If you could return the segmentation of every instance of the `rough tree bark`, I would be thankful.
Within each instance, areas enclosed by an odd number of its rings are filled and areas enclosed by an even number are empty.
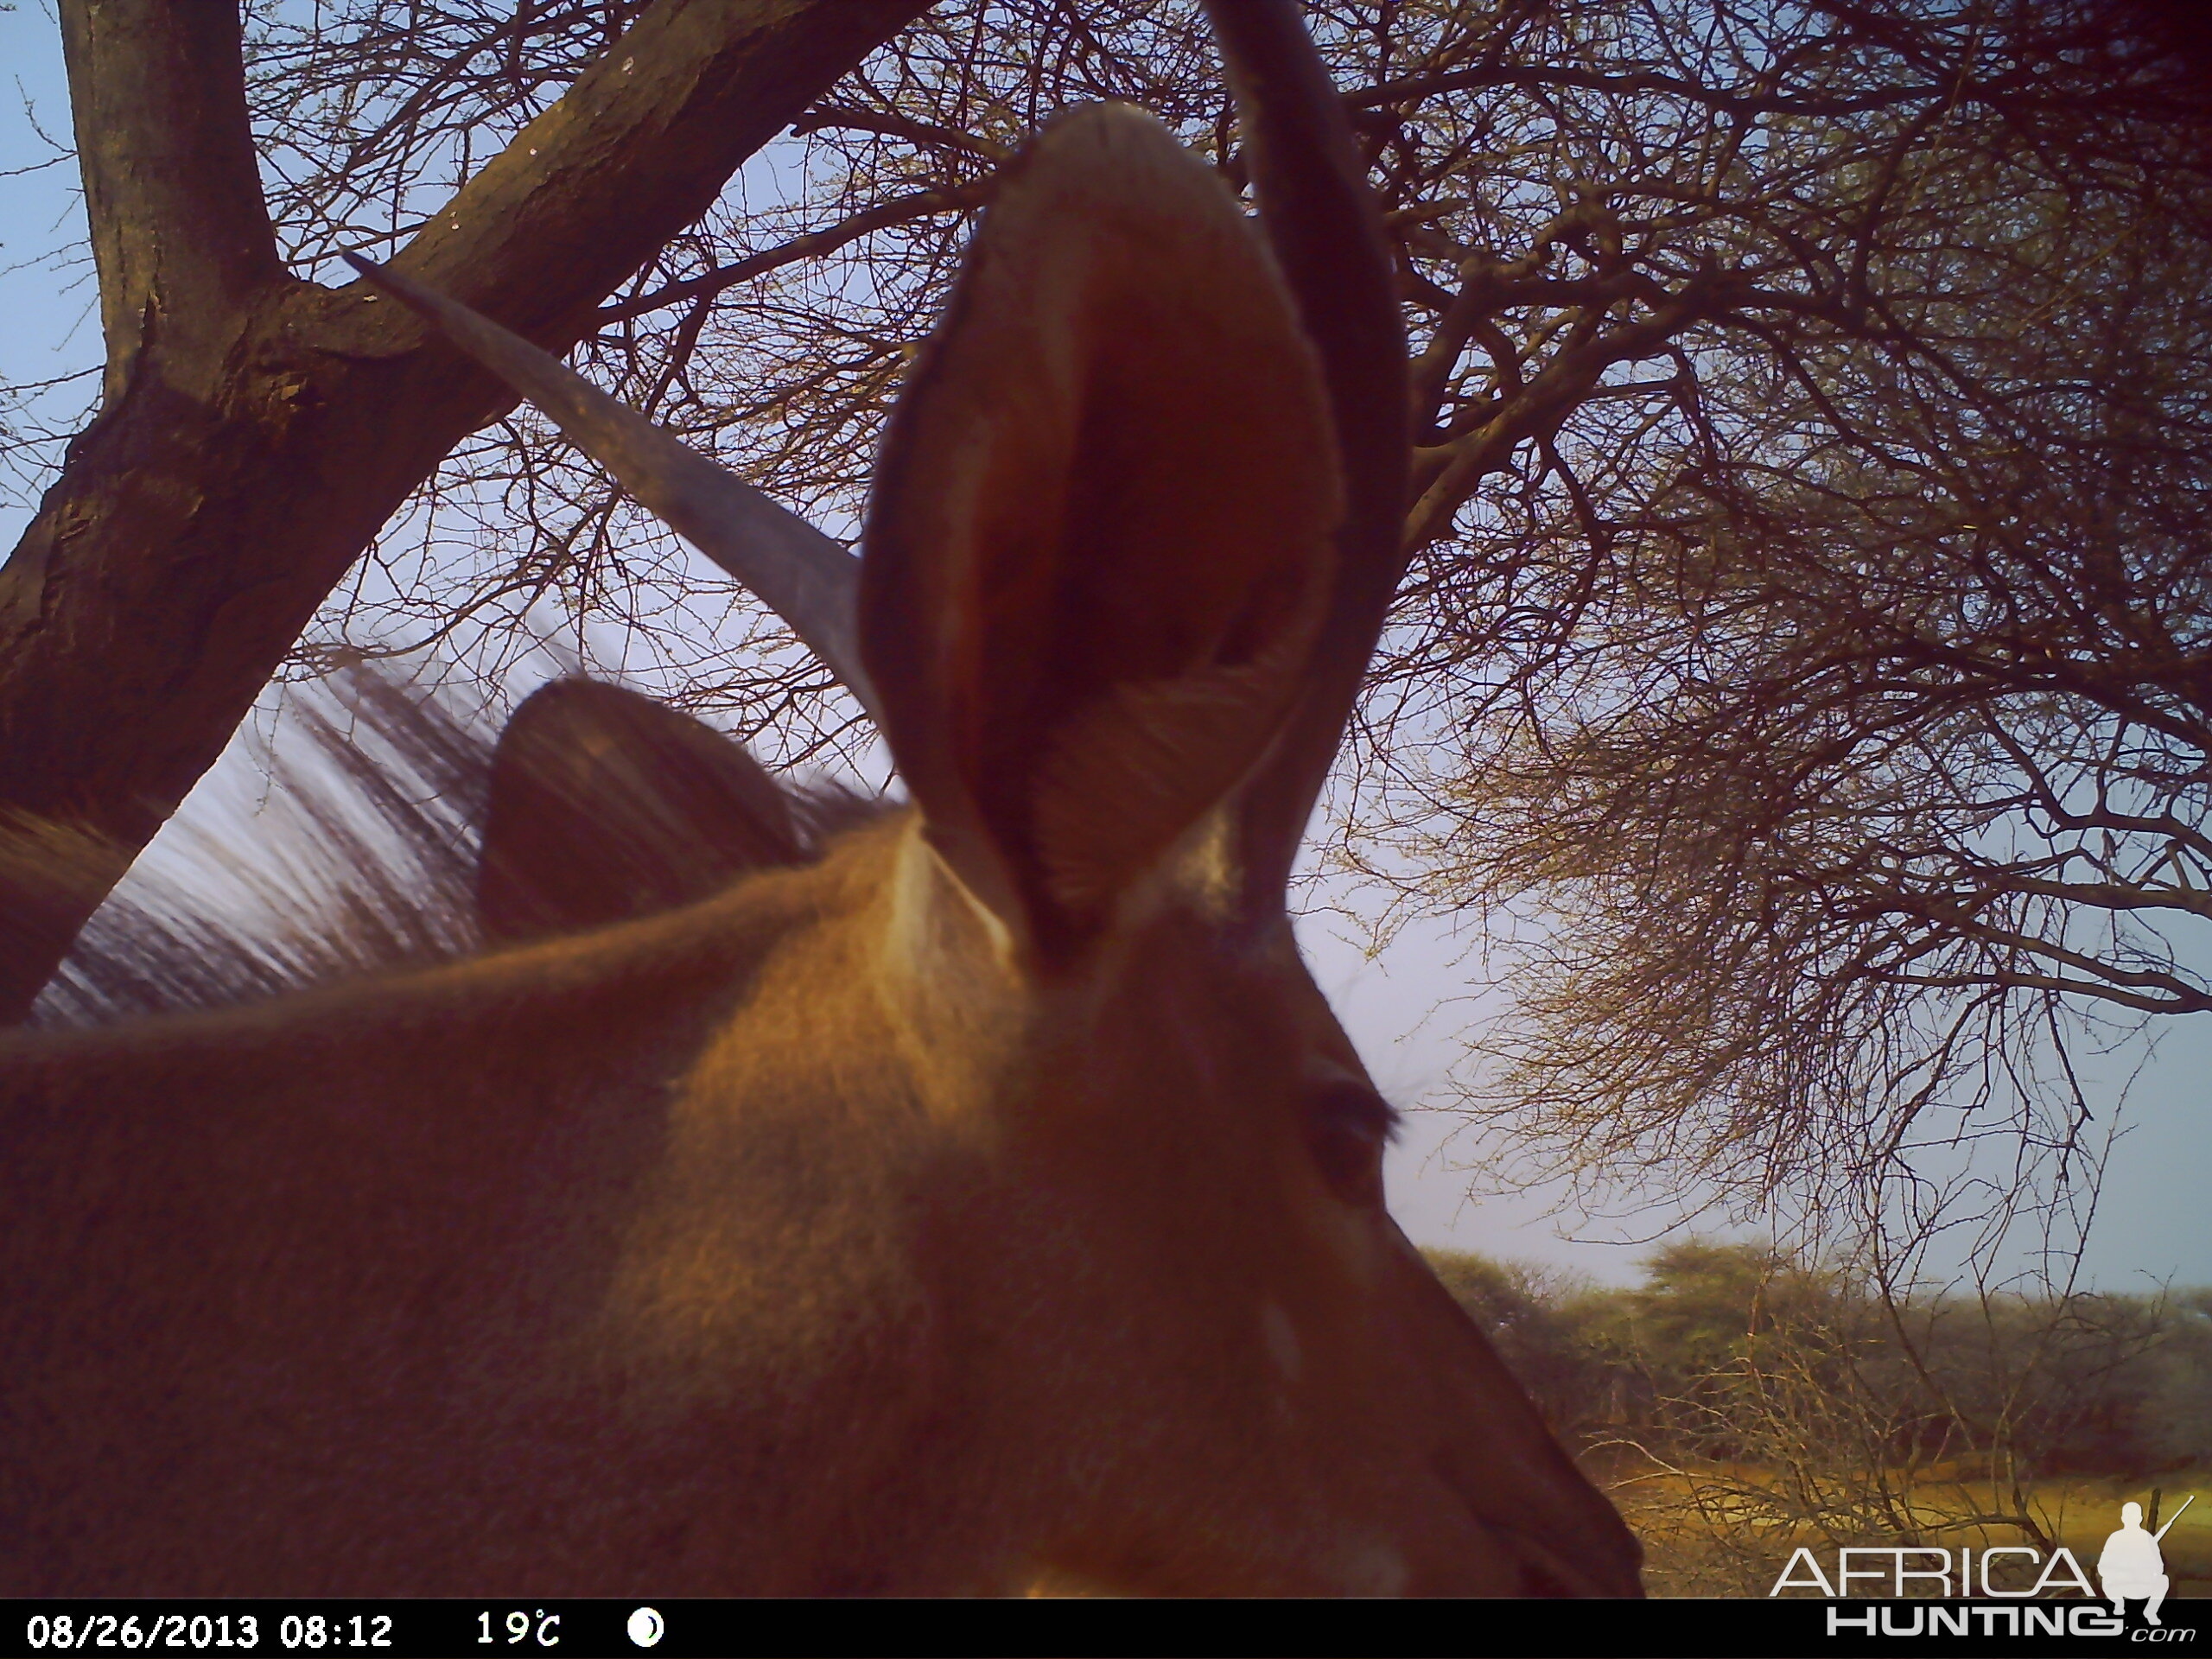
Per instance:
[[[294,279],[281,266],[260,189],[246,112],[238,6],[157,0],[63,0],[60,16],[107,340],[104,400],[0,575],[0,1023],[21,1016],[106,892],[214,759],[313,613],[373,535],[460,438],[514,401],[388,302]],[[709,205],[740,164],[929,0],[660,0],[569,92],[476,175],[393,262],[557,353],[575,342],[598,302]]]

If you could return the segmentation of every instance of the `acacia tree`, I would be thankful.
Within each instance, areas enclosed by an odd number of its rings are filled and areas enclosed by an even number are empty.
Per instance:
[[[250,119],[239,14],[229,5],[64,0],[61,16],[107,353],[99,411],[78,436],[27,534],[0,571],[0,1019],[21,1014],[92,907],[207,766],[341,575],[461,435],[512,400],[387,306],[302,278],[317,252],[264,198]],[[549,345],[566,348],[607,294],[709,207],[740,162],[922,5],[924,0],[661,0],[650,5],[523,6],[487,45],[557,41],[567,74],[508,74],[512,95],[543,107],[494,155],[452,154],[460,178],[435,213],[406,225],[395,262]]]
[[[2190,1011],[2207,989],[2164,917],[2201,914],[2200,467],[2205,178],[2190,56],[2088,0],[1737,5],[1733,0],[1331,0],[1310,8],[1389,212],[1415,349],[1411,567],[1340,793],[1341,852],[1419,903],[1533,921],[1480,1108],[1560,1165],[1688,1169],[1758,1192],[1845,1170],[1883,1185],[1931,1104],[2078,1147],[2078,1101],[2026,1074],[2033,1031],[2073,1007]],[[246,111],[268,185],[260,271],[315,273],[341,247],[381,252],[579,355],[600,378],[833,531],[853,527],[883,413],[965,238],[1029,130],[1067,104],[1122,96],[1156,111],[1241,185],[1239,137],[1194,5],[1133,0],[945,0],[937,6],[797,7],[788,29],[826,47],[748,106],[742,137],[684,128],[683,213],[600,203],[539,243],[506,212],[584,165],[607,196],[658,190],[676,131],[588,121],[652,27],[747,8],[355,0],[342,7],[255,9],[230,126],[233,175]],[[856,737],[853,709],[523,411],[467,437],[294,646],[300,623],[434,458],[501,400],[359,299],[269,277],[383,343],[292,352],[283,327],[216,342],[264,393],[201,393],[172,467],[364,459],[273,543],[224,543],[225,582],[161,625],[169,655],[104,689],[94,632],[49,632],[43,649],[74,675],[71,721],[183,684],[169,737],[105,734],[83,762],[0,695],[0,741],[64,779],[16,803],[135,847],[289,646],[294,668],[433,645],[494,673],[558,614],[588,656],[594,620],[618,620],[664,689],[804,753]],[[26,549],[67,543],[78,489],[67,475]],[[785,121],[794,131],[706,207],[744,150]],[[105,865],[37,936],[49,945],[108,877]],[[162,596],[143,582],[102,611],[115,628]],[[826,96],[831,74],[912,17]],[[394,426],[393,411],[422,397],[435,418]],[[145,564],[188,587],[193,557]]]
[[[2202,124],[2120,95],[2100,105],[2065,90],[2085,44],[2061,16],[1961,12],[1903,37],[1919,51],[1948,41],[2011,89],[1993,99],[1897,103],[1866,119],[1871,145],[1842,152],[1814,125],[1776,132],[1764,171],[1786,150],[1827,175],[1790,243],[1821,249],[1800,310],[1737,319],[1760,337],[1682,357],[1695,381],[1674,443],[1562,445],[1553,493],[1528,488],[1473,546],[1498,575],[1460,688],[1408,694],[1475,741],[1434,746],[1408,828],[1422,847],[1422,889],[1456,888],[1528,926],[1516,965],[1519,1020],[1491,1034],[1474,1106],[1549,1176],[1663,1166],[1756,1200],[1785,1189],[1854,1195],[1850,1220],[1920,1236],[1971,1220],[1988,1249],[2024,1198],[2063,1233],[2087,1226],[2105,1135],[2078,1057],[2132,1020],[2212,1009],[2212,843],[2203,830],[2212,763],[2212,575],[2204,540],[2212,399],[2212,216]],[[2002,1155],[1977,1170],[1970,1149],[1993,1140]]]

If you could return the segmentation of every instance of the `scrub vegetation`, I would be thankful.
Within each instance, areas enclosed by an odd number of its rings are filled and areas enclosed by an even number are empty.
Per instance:
[[[1889,1286],[1866,1269],[1815,1266],[1761,1246],[1694,1241],[1669,1245],[1649,1257],[1640,1285],[1614,1289],[1469,1254],[1432,1253],[1440,1277],[1495,1339],[1552,1426],[1607,1485],[1643,1538],[1654,1593],[1764,1595],[1798,1545],[1831,1560],[1835,1546],[2069,1546],[2089,1568],[2124,1500],[2159,1501],[2168,1516],[2212,1472],[2212,1289],[2145,1294]],[[2179,1594],[2212,1592],[2212,1519],[2202,1497],[2168,1537],[2165,1554]]]

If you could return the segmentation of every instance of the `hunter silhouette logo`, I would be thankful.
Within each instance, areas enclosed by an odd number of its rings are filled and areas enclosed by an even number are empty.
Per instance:
[[[2124,1503],[2121,1511],[2122,1527],[2110,1535],[2098,1560],[2098,1579],[2115,1615],[2124,1615],[2126,1599],[2145,1599],[2144,1617],[2148,1625],[2161,1625],[2158,1611],[2171,1586],[2160,1547],[2164,1537],[2195,1499],[2191,1493],[2155,1535],[2144,1529],[2142,1506],[2133,1501]]]

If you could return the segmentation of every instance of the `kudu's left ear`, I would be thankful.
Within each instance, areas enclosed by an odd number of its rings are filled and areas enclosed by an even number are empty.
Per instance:
[[[1045,962],[1077,950],[1111,920],[1116,899],[1235,790],[1270,743],[1299,688],[1335,563],[1331,537],[1342,512],[1336,444],[1319,367],[1271,257],[1219,179],[1147,114],[1110,105],[1064,117],[1040,138],[974,239],[944,322],[918,362],[887,435],[866,531],[860,603],[860,642],[891,748],[939,850],[968,886]]]
[[[687,715],[617,686],[570,679],[543,687],[520,704],[502,734],[493,760],[478,877],[478,912],[486,937],[495,944],[605,925],[695,902],[755,870],[799,862],[807,855],[784,791],[738,743]]]

